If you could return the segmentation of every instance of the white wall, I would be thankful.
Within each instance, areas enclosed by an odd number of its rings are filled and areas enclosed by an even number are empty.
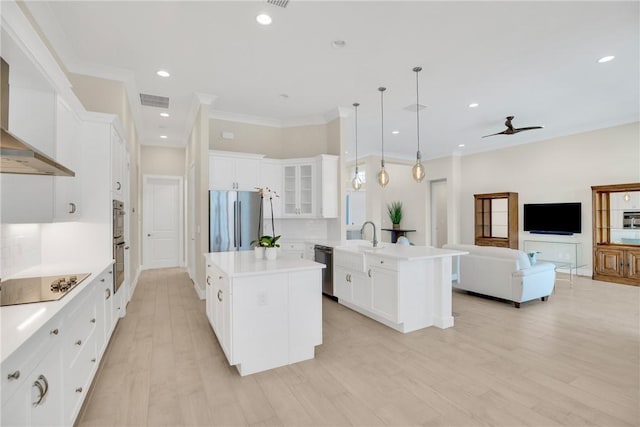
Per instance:
[[[490,152],[461,157],[461,189],[460,243],[473,243],[473,194],[511,191],[519,193],[519,224],[522,231],[524,203],[582,202],[582,233],[571,236],[541,236],[519,231],[520,249],[524,240],[545,240],[581,243],[582,247],[582,263],[586,265],[585,270],[591,270],[592,213],[591,186],[598,185],[640,182],[640,141],[639,122],[626,125],[553,139]]]
[[[0,231],[0,277],[6,279],[25,269],[41,264],[41,226],[38,224],[2,224]]]
[[[160,175],[185,176],[185,148],[173,148],[150,146],[141,146],[140,150],[141,162],[141,175]]]

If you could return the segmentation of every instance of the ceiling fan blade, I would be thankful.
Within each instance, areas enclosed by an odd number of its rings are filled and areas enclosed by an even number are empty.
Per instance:
[[[482,136],[482,138],[498,135],[503,134],[507,134],[507,130],[504,131],[488,135]]]
[[[541,129],[544,127],[542,126],[535,126],[531,127],[527,127],[519,128],[514,129],[514,133],[520,132],[523,131],[533,130],[537,129]]]

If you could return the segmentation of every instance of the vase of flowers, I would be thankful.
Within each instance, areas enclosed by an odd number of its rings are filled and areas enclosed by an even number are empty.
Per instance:
[[[273,213],[273,197],[280,197],[277,193],[268,187],[256,187],[259,193],[261,198],[257,241],[256,239],[250,243],[255,246],[256,258],[259,258],[258,252],[260,252],[260,259],[263,250],[266,259],[271,260],[276,259],[277,255],[277,250],[280,246],[277,242],[281,236],[275,236],[275,225]],[[263,210],[263,201],[265,197],[269,198],[271,214],[272,235],[262,235],[263,215],[262,208]]]

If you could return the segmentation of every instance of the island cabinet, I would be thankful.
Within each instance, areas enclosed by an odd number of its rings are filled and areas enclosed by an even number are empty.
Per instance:
[[[445,328],[453,326],[453,318],[451,314],[451,267],[452,257],[464,254],[464,252],[414,246],[410,247],[391,245],[383,248],[365,250],[348,246],[334,248],[334,293],[340,303],[390,327],[404,333],[430,326]]]
[[[321,270],[325,265],[302,259],[282,257],[275,260],[256,259],[253,251],[215,253],[205,254],[207,268],[206,313],[213,330],[230,365],[234,365],[242,376],[313,358],[316,346],[322,344],[322,313]]]

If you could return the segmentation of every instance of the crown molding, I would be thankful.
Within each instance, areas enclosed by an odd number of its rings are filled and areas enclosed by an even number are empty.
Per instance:
[[[303,126],[324,125],[338,118],[348,117],[350,113],[348,108],[338,107],[324,114],[315,115],[281,120],[279,119],[228,112],[220,110],[211,110],[209,114],[209,118],[214,119],[255,125],[279,128],[299,127]]]
[[[218,96],[204,93],[197,92],[199,93],[195,93],[195,96],[199,102],[199,104],[208,105],[210,106],[214,104],[217,99],[217,97]]]

